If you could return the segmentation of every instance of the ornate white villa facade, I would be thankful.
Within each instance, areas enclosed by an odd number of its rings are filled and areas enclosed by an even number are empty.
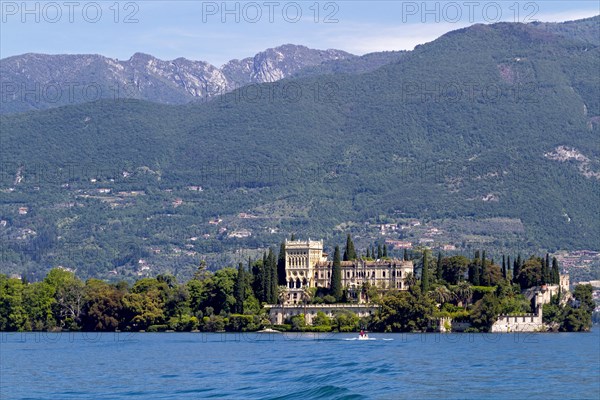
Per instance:
[[[303,294],[306,288],[330,288],[333,261],[327,261],[327,254],[323,252],[323,241],[290,241],[286,240],[285,245],[286,252],[285,257],[285,266],[287,293],[286,304],[298,304],[302,302]],[[341,261],[341,270],[342,286],[348,290],[348,296],[359,302],[364,302],[363,287],[367,283],[382,290],[391,289],[403,290],[408,289],[404,280],[408,273],[414,273],[413,262],[396,259],[390,259],[371,261],[358,259],[353,261]]]

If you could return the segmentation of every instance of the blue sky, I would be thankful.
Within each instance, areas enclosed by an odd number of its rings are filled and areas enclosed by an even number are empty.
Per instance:
[[[499,21],[530,22],[535,20],[556,22],[588,17],[600,14],[599,1],[414,1],[241,1],[237,2],[158,0],[130,1],[91,1],[67,0],[23,2],[0,0],[0,58],[31,52],[52,54],[67,53],[93,53],[126,60],[135,52],[144,52],[163,59],[187,58],[206,61],[219,66],[231,59],[247,57],[265,49],[287,43],[301,44],[318,49],[336,48],[356,54],[387,50],[410,50],[416,45],[433,40],[446,32],[479,22],[490,23]]]

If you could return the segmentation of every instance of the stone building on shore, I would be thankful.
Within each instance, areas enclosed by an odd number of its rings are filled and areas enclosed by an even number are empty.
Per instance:
[[[323,252],[323,241],[314,241],[310,240],[285,241],[285,266],[287,291],[284,302],[289,305],[299,304],[303,302],[303,296],[307,288],[319,288],[328,289],[331,284],[331,278],[333,267],[333,262],[327,260],[327,254]],[[413,262],[395,259],[367,260],[361,259],[350,261],[341,261],[341,279],[342,287],[347,288],[349,300],[359,303],[365,303],[364,288],[369,285],[382,290],[396,289],[401,290],[409,289],[404,281],[408,274],[414,273]]]

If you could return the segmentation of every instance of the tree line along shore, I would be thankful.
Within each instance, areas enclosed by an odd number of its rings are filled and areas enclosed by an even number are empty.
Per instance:
[[[268,315],[268,305],[283,304],[285,290],[285,250],[283,242],[278,254],[271,248],[262,258],[212,272],[202,262],[192,279],[180,284],[173,275],[165,274],[137,280],[132,286],[125,281],[110,283],[96,279],[80,280],[73,272],[55,267],[38,283],[0,274],[0,331],[7,331],[172,331],[239,332],[272,328],[283,331],[348,332],[363,329],[384,332],[425,332],[433,329],[432,321],[441,318],[469,322],[471,332],[488,332],[500,314],[518,315],[532,313],[532,304],[523,293],[530,287],[559,284],[560,274],[556,258],[532,256],[528,258],[503,256],[500,264],[486,257],[486,251],[477,251],[471,259],[461,255],[444,256],[440,253],[435,256],[427,249],[410,254],[404,253],[404,260],[413,259],[416,272],[403,278],[408,290],[385,290],[365,283],[361,289],[376,310],[371,316],[360,318],[352,312],[341,309],[332,317],[318,311],[309,325],[304,315],[294,315],[279,325],[272,325]],[[577,285],[571,293],[560,292],[543,306],[543,319],[550,331],[589,331],[595,306],[591,285]],[[330,289],[308,288],[303,291],[302,304],[326,304],[351,303],[346,290],[340,283],[340,261],[361,258],[387,258],[386,246],[370,247],[359,256],[349,235],[343,254],[338,245],[335,250]]]

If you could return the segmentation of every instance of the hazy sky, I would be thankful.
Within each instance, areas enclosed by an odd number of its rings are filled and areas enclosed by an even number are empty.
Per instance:
[[[243,1],[238,2],[159,0],[129,1],[84,1],[66,0],[29,2],[0,0],[0,58],[30,52],[56,54],[61,53],[93,53],[126,60],[135,52],[149,53],[162,59],[186,58],[207,61],[219,66],[231,59],[247,57],[267,48],[287,43],[300,44],[319,49],[336,48],[356,54],[362,54],[374,51],[412,49],[416,45],[430,41],[449,31],[480,22],[487,23],[502,21],[520,22],[543,21],[564,21],[588,17],[600,14],[599,0],[583,1],[408,1]]]

